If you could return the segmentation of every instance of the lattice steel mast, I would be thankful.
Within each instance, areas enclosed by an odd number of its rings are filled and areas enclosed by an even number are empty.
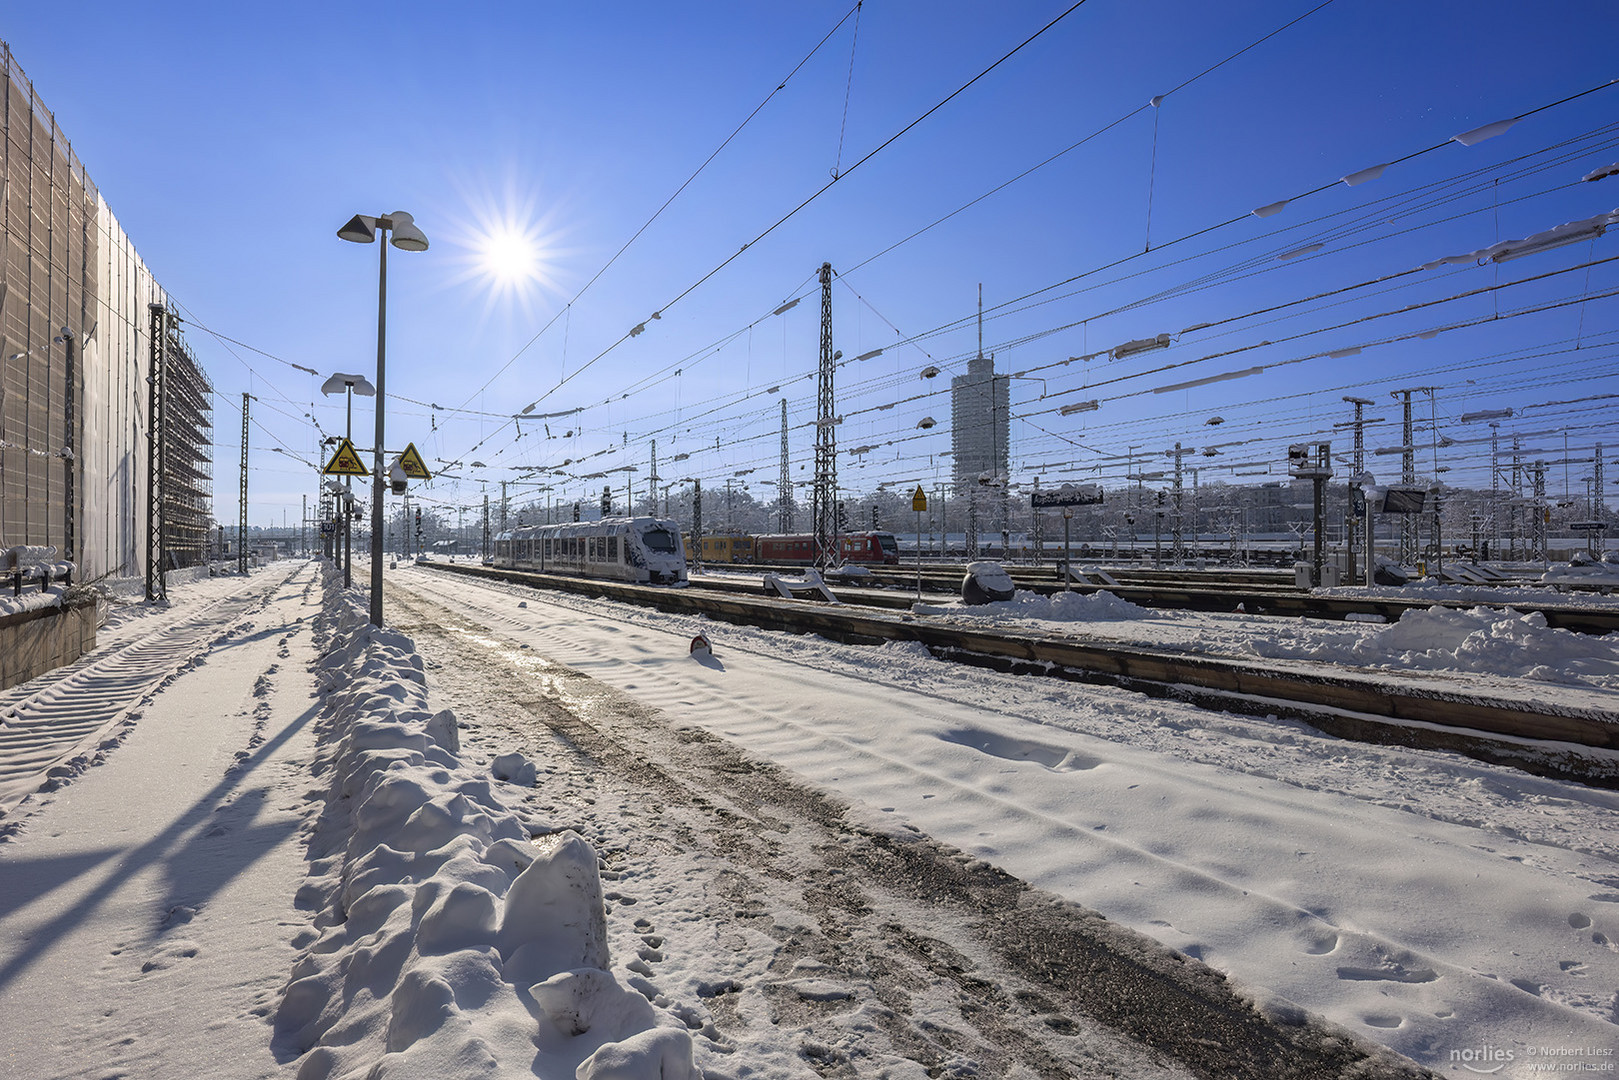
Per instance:
[[[822,290],[822,305],[815,457],[815,477],[813,509],[816,564],[823,567],[837,563],[840,545],[836,508],[837,497],[834,376],[837,353],[833,351],[831,286],[832,270],[830,263],[823,263],[819,273]]]
[[[1365,504],[1363,479],[1365,475],[1364,409],[1374,403],[1371,399],[1345,395],[1341,400],[1354,405],[1352,465],[1353,473],[1349,480],[1350,498],[1350,511],[1347,517],[1347,542],[1349,558],[1348,584],[1354,584],[1358,567],[1364,564],[1366,584],[1371,584],[1375,572],[1372,551],[1374,545],[1371,510]]]
[[[164,508],[164,466],[163,449],[166,439],[164,378],[169,314],[163,304],[149,304],[149,334],[150,344],[147,423],[147,494],[146,581],[145,594],[148,601],[166,598],[166,583],[163,576],[165,519]]]
[[[783,398],[781,405],[780,473],[778,488],[778,531],[784,533],[791,532],[794,526],[794,505],[791,484],[788,433],[787,402]]]
[[[242,408],[241,466],[240,470],[239,493],[238,549],[237,556],[239,572],[245,574],[248,568],[247,559],[246,538],[248,515],[248,461],[249,439],[249,410],[250,394],[243,392]],[[351,511],[350,506],[344,505],[345,519]]]
[[[1536,460],[1532,468],[1533,514],[1530,524],[1530,560],[1544,562],[1547,558],[1547,526],[1548,508],[1546,499],[1545,476],[1545,464],[1543,460]]]
[[[1412,397],[1413,390],[1407,389],[1392,392],[1391,396],[1398,397],[1403,396],[1402,461],[1402,484],[1413,485],[1416,480],[1413,426]],[[1400,561],[1403,566],[1415,565],[1418,555],[1418,526],[1416,514],[1402,514],[1401,518]]]
[[[1174,466],[1171,509],[1172,515],[1172,545],[1171,554],[1173,565],[1179,566],[1184,565],[1185,557],[1183,519],[1183,446],[1178,440],[1173,451]]]
[[[654,517],[658,516],[658,504],[657,500],[658,488],[661,479],[658,473],[656,453],[656,440],[652,439],[650,447],[650,462],[649,485],[650,507],[649,514]],[[629,511],[633,517],[633,505]]]

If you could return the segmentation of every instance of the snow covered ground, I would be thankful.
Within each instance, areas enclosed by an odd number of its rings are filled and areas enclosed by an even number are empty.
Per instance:
[[[1445,755],[1343,743],[1294,724],[1222,715],[1124,693],[949,666],[912,645],[854,648],[558,596],[519,601],[516,591],[417,573],[397,580],[491,627],[495,634],[625,689],[678,722],[701,726],[893,820],[973,853],[1040,887],[1089,906],[1231,974],[1258,994],[1287,998],[1437,1069],[1472,1047],[1508,1047],[1524,1062],[1531,1046],[1615,1046],[1619,976],[1619,796]],[[1107,597],[1068,597],[939,611],[939,617],[1025,621],[1099,636],[1214,653],[1303,655],[1406,670],[1442,668],[1453,680],[1613,709],[1619,643],[1547,630],[1508,613],[1418,614],[1413,628],[1220,616],[1158,616]],[[1555,676],[1544,684],[1496,669],[1478,679],[1472,637],[1518,639],[1504,671]],[[694,666],[682,653],[699,628],[713,640],[723,668]]]
[[[1513,590],[1483,590],[1473,586],[1446,586],[1427,589],[1427,599],[1479,604],[1470,610],[1438,605],[1409,612],[1396,623],[1286,619],[1153,610],[1119,599],[1110,593],[1041,595],[1020,591],[1013,600],[974,607],[959,604],[918,606],[913,610],[939,618],[981,624],[1021,626],[1034,631],[1186,651],[1209,655],[1306,659],[1332,664],[1406,671],[1441,671],[1488,675],[1507,673],[1515,678],[1619,691],[1619,646],[1612,640],[1549,627],[1540,613],[1521,613],[1510,608],[1511,601],[1535,602]]]
[[[1285,1029],[1305,1008],[1442,1073],[1528,1076],[1551,1049],[1600,1068],[1619,1038],[1619,796],[1445,755],[1342,743],[1295,724],[1223,715],[1123,692],[950,666],[909,645],[858,648],[494,585],[405,565],[390,573],[390,619],[410,633],[368,631],[354,595],[323,594],[310,564],[286,563],[177,590],[175,606],[116,616],[96,654],[50,679],[55,691],[0,703],[0,1074],[23,1076],[559,1076],[636,1077],[1177,1075],[1165,1054],[1057,1004],[973,944],[1046,916],[1026,907],[1012,923],[944,901],[956,878],[912,889],[879,861],[939,841],[938,864],[971,876],[1003,871],[1217,968]],[[1391,626],[1155,615],[1105,597],[1065,597],[925,616],[1000,620],[1194,650],[1382,666],[1613,709],[1619,645],[1571,637],[1502,612],[1419,613]],[[1140,971],[1170,972],[1173,954],[1100,924]],[[140,646],[148,666],[124,679],[111,654]],[[95,699],[95,717],[66,715],[59,703]],[[710,658],[687,651],[699,629],[716,643]],[[1306,1023],[1311,1053],[1334,1041]]]

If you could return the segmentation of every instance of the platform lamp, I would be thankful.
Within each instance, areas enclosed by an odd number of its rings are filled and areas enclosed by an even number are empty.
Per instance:
[[[328,378],[321,386],[321,392],[326,395],[342,393],[346,396],[346,417],[345,438],[352,446],[352,396],[357,393],[363,396],[374,396],[375,388],[362,375],[338,373]],[[351,567],[352,549],[352,497],[349,493],[350,476],[344,475],[344,487],[346,496],[344,518],[344,588],[350,588],[352,583]]]
[[[380,246],[374,460],[373,470],[374,492],[371,509],[371,572],[370,621],[375,627],[383,626],[382,583],[384,529],[382,520],[384,496],[385,470],[383,466],[385,411],[386,243],[385,243]],[[396,210],[392,214],[375,217],[356,215],[337,232],[340,238],[357,243],[373,243],[379,231],[385,235],[391,232],[391,244],[405,251],[426,251],[429,245],[426,236],[415,226],[411,214]]]

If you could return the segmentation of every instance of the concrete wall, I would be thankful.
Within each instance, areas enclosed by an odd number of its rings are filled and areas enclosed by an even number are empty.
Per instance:
[[[55,607],[22,612],[0,617],[0,691],[44,674],[58,667],[72,663],[85,653],[95,648],[99,606],[92,603],[67,610]]]

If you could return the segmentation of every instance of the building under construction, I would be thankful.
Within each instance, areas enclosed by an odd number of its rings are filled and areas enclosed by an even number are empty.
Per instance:
[[[164,324],[164,333],[159,336],[163,353],[151,394],[156,420],[159,481],[147,499],[162,508],[151,533],[151,541],[160,547],[153,553],[164,570],[180,569],[206,561],[210,549],[212,521],[212,384],[181,335],[173,312],[161,308],[152,314]]]
[[[147,310],[169,303],[5,43],[0,43],[3,160],[0,164],[0,550],[17,545],[47,545],[78,565],[80,580],[142,576],[154,564],[170,570],[204,560],[211,521],[212,420],[209,381],[170,321],[161,349],[154,350]],[[158,380],[150,381],[154,355],[160,357]]]

